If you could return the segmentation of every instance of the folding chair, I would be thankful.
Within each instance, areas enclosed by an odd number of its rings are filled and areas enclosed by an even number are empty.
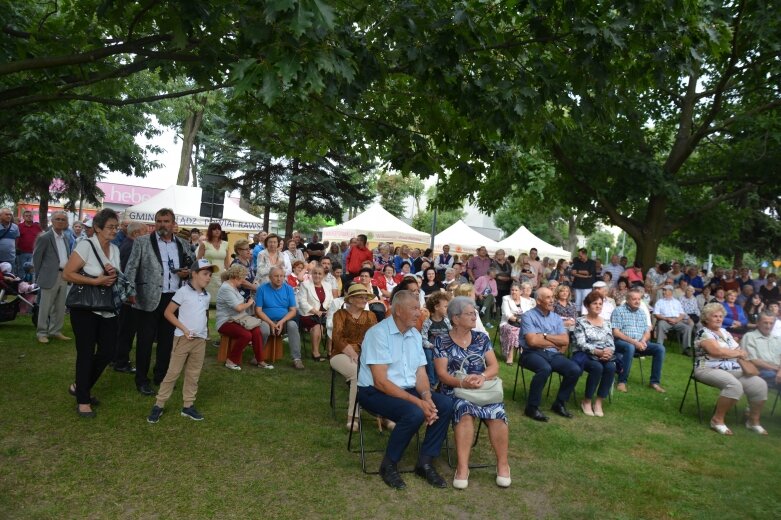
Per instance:
[[[379,474],[379,470],[375,471],[367,471],[366,453],[376,453],[385,452],[385,448],[375,449],[367,449],[363,427],[362,414],[364,411],[374,417],[379,417],[369,410],[362,409],[356,399],[352,415],[353,425],[356,420],[358,421],[359,446],[357,450],[353,449],[351,444],[353,435],[352,427],[349,432],[347,446],[348,451],[355,453],[356,452],[360,453],[361,467],[364,474]],[[415,435],[416,443],[416,452],[420,449],[419,430]],[[409,468],[405,469],[399,469],[399,473],[409,473],[414,472],[414,468]],[[358,361],[358,368],[356,378],[360,375],[361,351]]]
[[[699,423],[702,423],[702,416],[699,395],[697,387],[698,381],[695,377],[696,356],[692,356],[692,369],[680,404],[679,409],[679,413],[682,413],[683,406],[688,393],[689,387],[694,380],[694,389]],[[736,404],[733,408],[735,414],[735,418],[739,421],[739,406]],[[716,406],[714,403],[714,412]]]
[[[451,447],[449,441],[449,435],[447,435],[445,439],[445,448],[447,455],[447,463],[450,468],[454,468],[452,457],[452,452],[455,451],[455,439],[454,442],[454,446]],[[490,463],[470,463],[468,467],[471,469],[475,469],[495,467],[496,463],[495,461]],[[473,450],[477,444],[480,437],[480,432],[485,420],[481,419],[478,422],[478,427],[475,431],[474,439],[472,445]],[[452,429],[454,432],[454,426]],[[488,428],[486,424],[486,429]]]
[[[773,416],[780,397],[781,397],[781,386],[777,386],[777,392],[776,397],[774,401],[773,407],[771,411],[771,417]]]
[[[341,376],[337,371],[332,368],[331,369],[330,397],[329,400],[333,418],[336,419],[336,379]],[[349,383],[345,378],[345,383],[349,393]]]

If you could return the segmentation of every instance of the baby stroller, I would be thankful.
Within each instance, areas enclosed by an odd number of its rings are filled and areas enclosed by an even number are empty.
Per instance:
[[[0,275],[0,322],[14,321],[19,313],[22,305],[28,306],[32,319],[33,325],[37,327],[37,322],[39,307],[36,294],[36,298],[32,301],[19,294],[19,286],[22,281],[21,279],[11,280]],[[31,295],[40,292],[36,289],[28,294]]]

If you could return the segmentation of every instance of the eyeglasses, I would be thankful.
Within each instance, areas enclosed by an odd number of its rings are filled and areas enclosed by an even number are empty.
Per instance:
[[[474,318],[477,317],[477,312],[475,311],[471,311],[473,312],[465,312],[461,314],[461,315]]]
[[[103,228],[105,229],[115,231],[120,228],[119,227],[118,225],[108,225]]]

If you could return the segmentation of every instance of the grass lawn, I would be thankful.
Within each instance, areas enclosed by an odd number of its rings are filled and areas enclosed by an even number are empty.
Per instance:
[[[467,491],[435,490],[413,475],[405,475],[408,489],[395,493],[377,477],[362,474],[358,455],[346,451],[346,386],[340,381],[337,386],[338,415],[334,421],[328,403],[330,379],[329,364],[305,361],[306,371],[296,372],[285,359],[271,372],[246,365],[241,372],[229,371],[215,362],[216,349],[209,346],[196,406],[207,419],[197,423],[179,416],[181,383],[157,425],[144,421],[154,400],[136,393],[132,376],[107,370],[93,391],[102,401],[96,420],[78,419],[66,387],[73,379],[75,352],[73,341],[38,345],[29,317],[21,316],[14,322],[0,324],[0,377],[2,381],[0,424],[0,518],[618,518],[781,518],[781,407],[770,417],[774,391],[762,422],[771,436],[762,438],[728,418],[735,437],[719,436],[697,421],[692,393],[681,415],[677,410],[692,362],[669,348],[662,381],[669,393],[662,395],[640,385],[637,362],[630,378],[630,393],[615,395],[603,418],[588,418],[579,413],[572,421],[553,415],[546,425],[522,417],[522,403],[510,400],[515,369],[502,364],[510,426],[510,460],[514,484],[505,491],[494,486],[494,469],[473,469]],[[718,392],[700,384],[704,416],[708,418]],[[477,462],[493,460],[486,436],[482,436],[471,460]],[[375,448],[385,441],[373,428],[368,439]],[[449,481],[453,476],[443,456],[437,465]],[[380,454],[370,454],[369,469],[376,469]],[[404,464],[412,464],[412,447]],[[646,377],[650,371],[649,359],[644,365]],[[581,397],[585,376],[577,387]]]

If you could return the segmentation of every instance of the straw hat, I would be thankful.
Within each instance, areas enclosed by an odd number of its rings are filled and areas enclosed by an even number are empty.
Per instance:
[[[365,296],[369,298],[375,296],[367,290],[362,284],[355,283],[350,286],[344,298],[345,301],[349,301],[350,298],[357,296]]]

